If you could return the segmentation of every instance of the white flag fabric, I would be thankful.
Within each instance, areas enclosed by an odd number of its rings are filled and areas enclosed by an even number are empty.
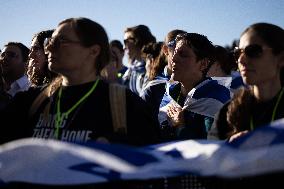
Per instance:
[[[284,172],[284,119],[281,119],[268,126],[265,126],[229,144],[223,141],[195,140],[178,141],[140,148],[121,145],[94,143],[81,145],[53,140],[35,139],[30,138],[13,141],[0,146],[0,183],[4,184],[8,184],[12,182],[19,182],[48,185],[71,185],[100,183],[109,181],[132,180],[140,180],[169,177],[187,174],[192,174],[206,177],[210,176],[222,178],[234,178],[263,175],[280,172]]]

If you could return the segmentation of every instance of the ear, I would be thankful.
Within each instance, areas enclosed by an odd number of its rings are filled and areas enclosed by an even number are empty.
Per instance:
[[[99,45],[96,44],[90,47],[90,54],[95,57],[96,57],[100,54],[101,48]]]

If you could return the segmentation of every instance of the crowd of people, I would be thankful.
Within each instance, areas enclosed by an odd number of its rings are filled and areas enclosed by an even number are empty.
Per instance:
[[[229,49],[213,43],[203,34],[175,29],[167,33],[164,41],[158,41],[145,24],[125,28],[123,45],[119,40],[109,41],[106,31],[102,25],[87,18],[70,18],[60,22],[55,29],[37,32],[32,39],[30,49],[19,42],[9,42],[1,49],[0,64],[0,120],[8,125],[2,127],[1,143],[27,137],[54,139],[70,142],[83,143],[91,141],[126,144],[140,146],[177,140],[196,139],[215,139],[230,142],[251,131],[273,121],[284,117],[283,77],[284,57],[284,31],[281,27],[267,23],[256,23],[249,26],[241,35],[238,45]],[[128,58],[128,64],[122,63],[125,54]]]

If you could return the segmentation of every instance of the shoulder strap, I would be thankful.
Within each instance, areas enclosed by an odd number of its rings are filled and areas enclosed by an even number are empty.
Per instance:
[[[29,117],[33,116],[36,112],[40,106],[43,102],[45,100],[53,95],[53,94],[57,89],[57,88],[61,86],[62,79],[63,78],[59,76],[53,80],[49,85],[42,90],[33,102],[30,108],[29,113]],[[46,106],[45,112],[48,113],[49,111],[50,105],[49,103],[47,108]]]
[[[48,86],[44,89],[43,89],[35,99],[32,104],[29,111],[29,117],[31,117],[35,114],[39,107],[43,102],[44,100],[48,98],[47,91],[51,90],[50,89],[50,87]]]
[[[118,84],[110,84],[109,87],[109,93],[110,105],[112,116],[112,120],[115,133],[116,132],[121,134],[125,134],[127,133],[126,120],[126,102],[125,87]]]

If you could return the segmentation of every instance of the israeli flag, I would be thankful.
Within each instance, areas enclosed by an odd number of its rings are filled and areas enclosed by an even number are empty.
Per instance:
[[[263,127],[251,132],[229,144],[222,141],[196,140],[189,140],[173,142],[139,148],[121,145],[93,143],[82,145],[63,142],[54,140],[36,139],[29,138],[10,142],[0,146],[0,180],[2,185],[8,184],[14,182],[49,185],[69,185],[92,184],[112,181],[131,180],[136,179],[143,180],[176,176],[187,174],[197,175],[206,177],[211,176],[219,178],[234,178],[263,175],[274,173],[284,172],[284,119],[281,119],[268,126]]]
[[[219,84],[217,81],[210,78],[202,82],[190,91],[189,92],[185,100],[184,106],[180,108],[182,108],[194,113],[195,113],[209,117],[214,118],[215,115],[228,100],[230,100],[230,92],[228,88],[224,86]],[[168,84],[168,85],[160,106],[160,111],[158,116],[160,124],[161,124],[167,120],[167,112],[168,106],[172,105],[179,107],[181,106],[171,97],[170,92],[174,85]]]
[[[234,94],[240,87],[244,87],[245,86],[243,82],[242,77],[239,75],[234,74],[234,75],[226,77],[211,77],[212,79],[217,81],[220,85],[222,85],[226,87],[230,90],[231,96],[232,98]]]

